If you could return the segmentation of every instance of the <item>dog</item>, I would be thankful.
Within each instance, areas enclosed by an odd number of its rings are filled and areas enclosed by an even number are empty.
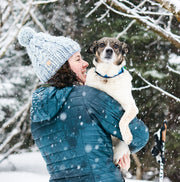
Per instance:
[[[125,153],[130,152],[128,146],[132,142],[133,137],[129,128],[129,124],[135,117],[138,113],[138,109],[133,98],[131,90],[132,90],[132,82],[131,84],[132,77],[128,71],[125,68],[126,61],[125,60],[125,55],[129,52],[129,48],[127,44],[119,41],[119,40],[114,38],[104,37],[97,41],[94,41],[88,50],[89,53],[93,53],[95,56],[93,60],[94,67],[89,69],[87,73],[86,82],[85,84],[91,87],[101,90],[105,92],[119,102],[124,110],[125,111],[119,123],[119,126],[123,141],[123,142],[116,138],[112,136],[113,150],[114,153],[113,158],[114,165],[118,165],[119,160],[123,155]]]

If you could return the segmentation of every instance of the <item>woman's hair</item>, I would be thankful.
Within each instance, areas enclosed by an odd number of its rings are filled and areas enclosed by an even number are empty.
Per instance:
[[[63,88],[68,86],[79,85],[81,84],[81,82],[76,75],[72,70],[67,60],[64,64],[56,73],[47,83],[51,85],[52,86],[60,88]]]

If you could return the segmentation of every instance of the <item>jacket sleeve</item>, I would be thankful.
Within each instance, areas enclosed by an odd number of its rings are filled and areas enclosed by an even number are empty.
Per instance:
[[[107,133],[116,137],[122,140],[122,138],[119,127],[119,122],[124,112],[120,104],[111,97],[105,93],[101,91],[96,91],[90,88],[89,96],[87,100],[88,100],[87,106],[88,112],[91,118],[97,122]],[[129,146],[130,149],[132,153],[136,153],[137,152],[145,146],[148,141],[149,137],[149,134],[147,126],[140,120],[136,117],[130,122],[129,126],[133,136],[133,140]]]

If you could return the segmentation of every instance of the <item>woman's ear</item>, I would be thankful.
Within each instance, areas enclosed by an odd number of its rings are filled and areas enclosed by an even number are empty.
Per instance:
[[[128,53],[129,54],[130,53],[130,49],[128,45],[125,43],[123,43],[122,46],[122,53],[123,55]]]
[[[94,41],[93,44],[92,43],[88,49],[87,48],[87,53],[95,54],[95,53],[97,49],[97,41]]]

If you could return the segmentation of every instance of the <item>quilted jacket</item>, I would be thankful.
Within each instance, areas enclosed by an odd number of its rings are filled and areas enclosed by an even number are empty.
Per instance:
[[[122,140],[121,134],[119,130],[119,121],[123,113],[122,109],[118,102],[117,102],[105,93],[96,89],[86,86],[75,86],[61,89],[53,87],[41,87],[33,93],[31,112],[31,131],[36,144],[38,147],[46,163],[48,171],[50,175],[50,182],[123,182],[124,180],[119,169],[112,163],[113,156],[111,139],[110,135],[113,135]],[[133,140],[129,147],[130,147],[131,152],[136,152],[143,148],[147,142],[149,137],[148,129],[141,120],[134,118],[129,125],[133,136]]]

